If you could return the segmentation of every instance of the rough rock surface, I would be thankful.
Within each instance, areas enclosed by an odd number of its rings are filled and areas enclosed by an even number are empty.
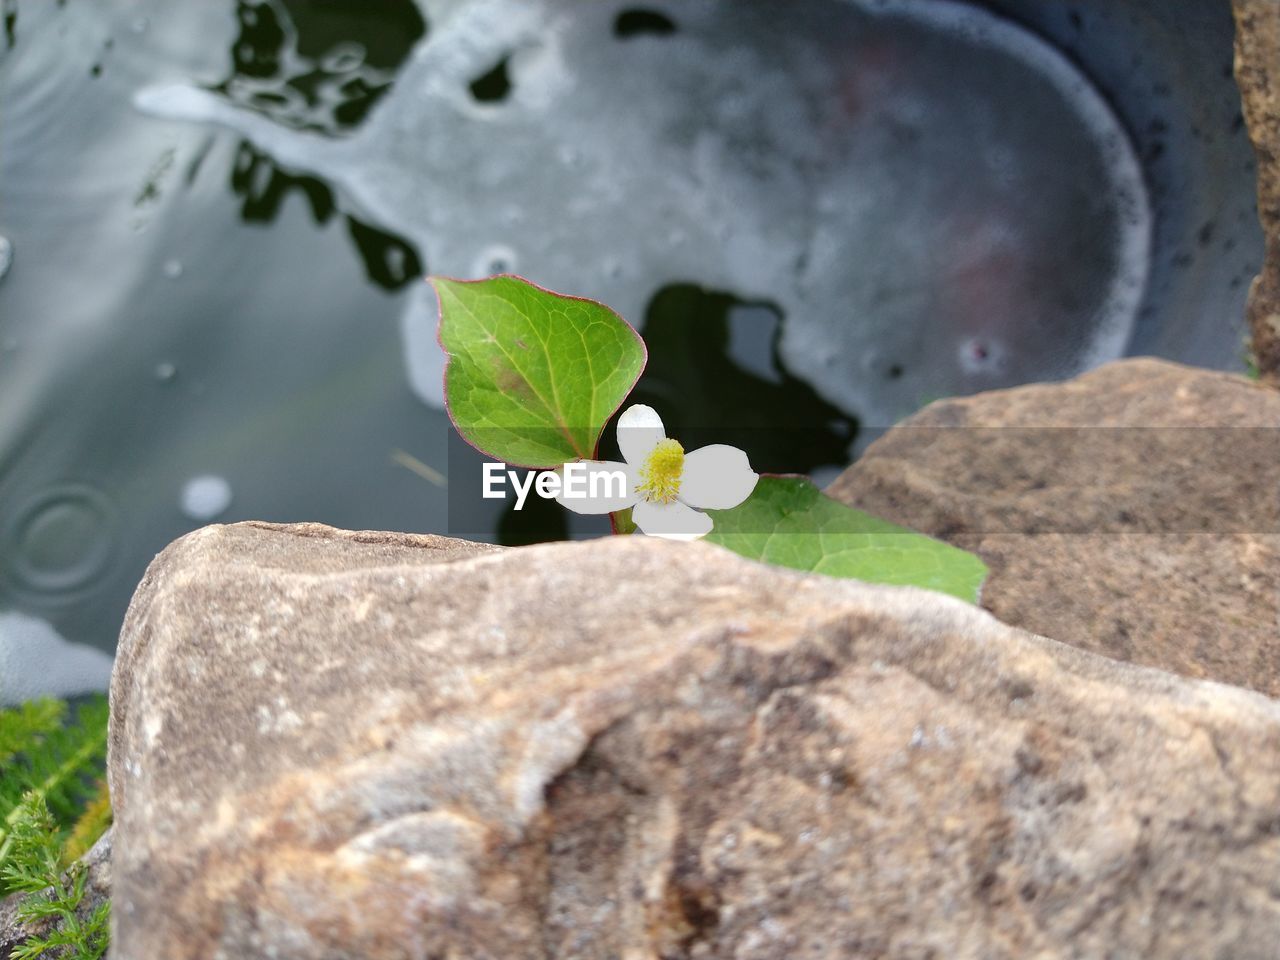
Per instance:
[[[117,815],[114,910],[117,955],[135,960],[198,958],[741,958],[1271,958],[1280,939],[1280,705],[1251,692],[1117,663],[1019,631],[951,598],[906,588],[875,587],[757,565],[708,544],[675,544],[637,537],[492,551],[436,539],[243,524],[202,529],[170,546],[149,569],[126,620],[115,678],[109,768]]]
[[[1193,676],[1226,681],[1280,696],[1280,394],[1241,377],[1146,359],[1113,363],[1069,382],[1024,387],[933,403],[876,441],[827,491],[845,502],[977,552],[991,567],[981,604],[1007,623],[1092,651]]]
[[[1243,110],[1258,162],[1258,199],[1259,213],[1266,239],[1264,267],[1251,287],[1247,311],[1252,337],[1252,349],[1263,380],[1280,387],[1280,4],[1273,0],[1233,0],[1236,28],[1235,74],[1242,96]]]

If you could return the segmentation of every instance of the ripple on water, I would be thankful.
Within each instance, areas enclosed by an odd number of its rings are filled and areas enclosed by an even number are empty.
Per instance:
[[[19,591],[44,596],[73,596],[93,584],[107,568],[115,547],[117,531],[116,510],[102,493],[85,484],[62,484],[40,492],[23,501],[0,525],[0,566]]]
[[[504,244],[494,244],[483,249],[472,263],[470,274],[471,278],[481,278],[493,275],[518,273],[519,267],[519,261],[515,250]]]

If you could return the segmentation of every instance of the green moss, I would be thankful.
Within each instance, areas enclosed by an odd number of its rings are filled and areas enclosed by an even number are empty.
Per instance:
[[[108,707],[105,696],[94,696],[72,712],[66,703],[44,699],[12,709],[0,710],[0,876],[4,872],[14,842],[13,829],[25,799],[32,794],[49,809],[61,841],[81,815],[104,772]],[[8,890],[0,879],[0,896]]]
[[[12,949],[11,959],[97,960],[107,948],[109,907],[104,903],[85,916],[79,915],[85,892],[85,869],[79,858],[106,830],[111,820],[109,794],[102,780],[105,764],[108,705],[105,697],[95,696],[72,711],[66,702],[44,699],[0,711],[0,897],[13,893],[25,894],[17,914],[19,921],[41,932]]]
[[[14,947],[10,955],[11,960],[36,960],[42,958],[65,960],[98,960],[106,951],[109,940],[109,904],[104,902],[83,918],[79,913],[85,894],[86,873],[83,863],[77,861],[64,873],[59,829],[42,797],[32,792],[16,807],[9,826],[10,849],[0,879],[8,890],[27,894],[17,913],[18,921],[40,932]]]

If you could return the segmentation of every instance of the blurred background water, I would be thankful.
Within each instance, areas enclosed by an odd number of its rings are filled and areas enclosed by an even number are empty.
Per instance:
[[[434,300],[420,277],[518,272],[550,288],[601,299],[643,329],[652,359],[636,398],[656,405],[676,429],[752,428],[756,466],[830,477],[881,430],[936,397],[1068,376],[1124,354],[1152,353],[1207,366],[1241,370],[1242,300],[1261,257],[1250,152],[1231,75],[1231,20],[1224,0],[1023,0],[973,4],[936,0],[687,0],[640,4],[602,0],[0,0],[0,701],[102,685],[126,603],[148,560],[170,540],[205,523],[249,518],[474,535],[512,542],[593,532],[555,513],[494,513],[476,528],[450,524],[448,480],[462,469],[442,407]]]

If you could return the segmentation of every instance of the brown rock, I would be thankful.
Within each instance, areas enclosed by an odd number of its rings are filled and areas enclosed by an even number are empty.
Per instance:
[[[1280,706],[1256,694],[1109,661],[1019,631],[949,597],[765,568],[712,546],[628,537],[491,552],[434,538],[359,535],[242,524],[204,529],[174,544],[152,565],[128,613],[114,685],[109,771],[116,808],[115,950],[132,960],[200,958],[742,958],[848,958],[1271,957],[1280,938]]]
[[[1236,28],[1235,72],[1242,96],[1243,110],[1257,158],[1258,172],[1258,207],[1266,239],[1264,267],[1251,288],[1246,312],[1252,333],[1252,351],[1263,379],[1273,385],[1280,385],[1280,4],[1273,0],[1233,0]]]
[[[1066,383],[1030,386],[931,404],[880,439],[827,492],[853,506],[976,551],[992,569],[981,603],[1003,621],[1096,653],[1280,694],[1280,395],[1244,378],[1146,359],[1117,362]]]

